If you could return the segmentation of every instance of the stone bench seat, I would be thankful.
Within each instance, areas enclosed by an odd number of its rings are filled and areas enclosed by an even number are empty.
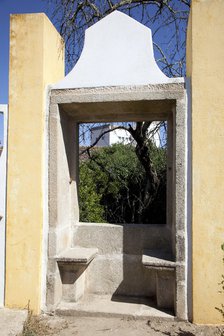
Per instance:
[[[171,259],[173,259],[170,253],[165,252],[167,251],[159,250],[143,250],[142,259],[142,263],[144,267],[149,268],[161,270],[175,269],[176,267],[176,262]]]
[[[69,264],[73,264],[88,265],[94,258],[97,254],[98,253],[98,249],[96,248],[89,248],[77,247],[75,248],[71,248],[55,258],[58,263]]]
[[[144,250],[142,256],[142,263],[144,267],[148,269],[152,269],[156,271],[156,296],[157,306],[160,308],[170,309],[174,309],[175,291],[175,277],[176,263],[173,259],[170,253],[162,250]]]
[[[86,269],[89,264],[94,258],[98,254],[98,249],[94,248],[87,248],[78,247],[74,248],[70,248],[54,259],[57,261],[61,277],[62,285],[62,300],[69,302],[76,302],[84,296],[85,290],[85,283]]]

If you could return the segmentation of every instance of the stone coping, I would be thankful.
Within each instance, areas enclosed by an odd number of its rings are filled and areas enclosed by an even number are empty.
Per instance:
[[[148,228],[146,229],[155,228],[163,228],[167,226],[169,226],[165,223],[161,224],[146,224],[128,223],[100,223],[94,222],[96,223],[90,222],[77,222],[72,225],[73,228],[75,228],[78,226],[89,226],[106,227],[128,227],[132,228],[135,227]]]

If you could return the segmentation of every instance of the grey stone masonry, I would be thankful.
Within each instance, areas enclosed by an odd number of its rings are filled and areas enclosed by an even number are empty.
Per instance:
[[[176,265],[175,261],[172,260],[173,258],[171,254],[169,252],[156,249],[158,250],[144,250],[143,252],[142,259],[142,263],[146,268],[165,269],[169,268],[171,269],[175,269]]]
[[[91,262],[98,252],[98,249],[96,248],[86,248],[79,247],[75,248],[71,248],[55,258],[58,263],[67,264],[82,264],[87,265]]]
[[[96,255],[98,251],[97,249],[93,249],[83,248],[78,247],[76,248],[72,248],[66,251],[61,255],[56,257],[55,260],[57,261],[60,272],[62,283],[62,299],[65,301],[76,302],[84,296],[85,291],[85,287],[86,281],[85,282],[86,275],[85,271],[89,263],[93,260]]]
[[[54,310],[61,301],[75,302],[85,295],[110,294],[155,296],[159,307],[167,307],[173,309],[178,319],[187,320],[187,232],[186,228],[187,218],[186,204],[187,186],[187,134],[186,130],[187,110],[187,102],[184,82],[176,83],[124,86],[116,86],[64,89],[52,89],[50,93],[49,120],[49,166],[48,171],[49,185],[48,204],[49,222],[49,258],[47,280],[47,307]],[[79,223],[78,188],[78,123],[92,122],[149,121],[166,120],[168,124],[167,195],[167,222],[160,226],[128,225],[124,226],[92,223]],[[78,254],[79,248],[97,249],[98,253],[89,264],[85,271],[78,270],[78,263],[88,264],[91,257],[87,254]],[[65,265],[65,269],[60,269],[60,264]],[[164,290],[169,287],[166,297]],[[72,265],[72,259],[77,260]]]

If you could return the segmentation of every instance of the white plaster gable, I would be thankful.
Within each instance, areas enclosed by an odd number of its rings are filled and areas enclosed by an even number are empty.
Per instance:
[[[62,80],[53,86],[54,89],[109,86],[130,85],[162,84],[183,81],[183,78],[169,78],[159,69],[154,58],[152,38],[151,30],[122,12],[115,11],[86,30],[85,35],[85,40],[83,50],[77,63],[68,75]]]

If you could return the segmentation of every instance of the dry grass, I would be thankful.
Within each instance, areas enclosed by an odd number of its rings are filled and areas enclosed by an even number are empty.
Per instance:
[[[17,336],[42,336],[53,335],[54,333],[53,331],[48,324],[46,318],[45,320],[42,318],[38,316],[34,316],[32,312],[33,311],[28,310],[28,315],[26,321],[24,322],[23,331]]]

